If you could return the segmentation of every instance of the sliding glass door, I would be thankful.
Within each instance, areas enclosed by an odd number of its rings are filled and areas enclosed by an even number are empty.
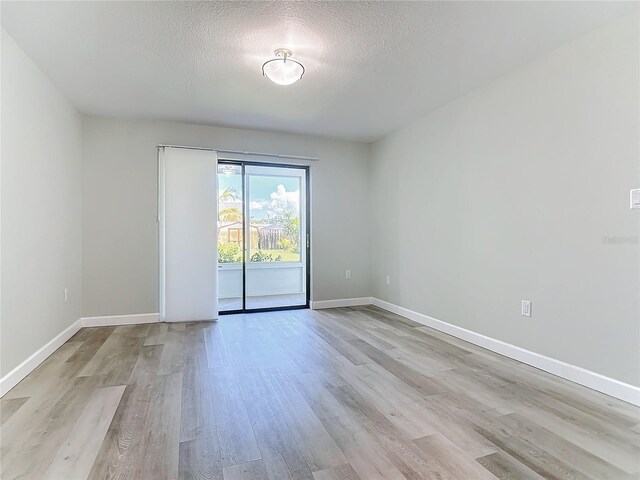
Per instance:
[[[244,309],[243,297],[244,283],[243,274],[244,252],[244,192],[243,169],[241,165],[226,164],[219,162],[218,167],[218,293],[219,311],[240,311]]]
[[[309,299],[308,188],[307,167],[288,166],[258,163],[227,161],[220,160],[218,170],[218,200],[219,204],[218,229],[219,308],[221,313],[307,307]]]

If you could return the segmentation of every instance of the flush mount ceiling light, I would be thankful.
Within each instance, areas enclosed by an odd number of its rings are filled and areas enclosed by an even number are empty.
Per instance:
[[[288,49],[281,48],[274,51],[275,58],[269,60],[262,65],[263,76],[265,76],[278,85],[290,85],[300,80],[305,72],[305,68],[301,63],[291,59],[292,51]]]

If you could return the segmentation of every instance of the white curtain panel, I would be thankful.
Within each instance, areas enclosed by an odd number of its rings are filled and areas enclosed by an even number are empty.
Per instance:
[[[168,147],[159,147],[159,222],[160,244],[160,320],[169,322],[210,320],[218,318],[217,281],[217,210],[218,206],[217,183],[217,155],[215,151]]]

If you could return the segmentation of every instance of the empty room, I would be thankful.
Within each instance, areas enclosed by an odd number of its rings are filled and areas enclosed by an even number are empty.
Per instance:
[[[640,480],[640,1],[11,1],[1,0],[0,143],[0,479],[266,480]]]

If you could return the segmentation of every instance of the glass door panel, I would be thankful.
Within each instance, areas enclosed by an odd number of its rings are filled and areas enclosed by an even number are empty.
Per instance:
[[[246,246],[246,302],[244,307],[248,310],[281,307],[303,306],[307,304],[306,220],[306,169],[269,166],[245,165],[245,182],[246,200],[245,211],[247,239]]]
[[[241,165],[219,162],[218,169],[218,289],[219,312],[241,311],[243,307],[243,280],[244,224],[243,203],[244,189]]]
[[[218,168],[218,294],[219,312],[225,313],[308,306],[307,184],[307,169],[303,167],[292,167],[220,160]]]

